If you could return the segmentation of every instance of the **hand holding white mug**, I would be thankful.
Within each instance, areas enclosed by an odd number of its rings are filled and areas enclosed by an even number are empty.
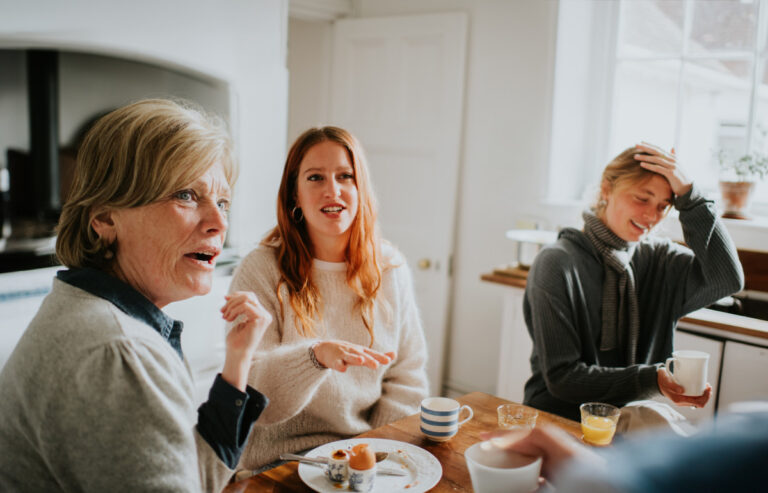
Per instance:
[[[691,406],[701,408],[705,406],[711,396],[712,388],[708,383],[701,396],[691,396],[685,395],[684,387],[677,383],[665,368],[662,367],[657,370],[657,381],[660,392],[678,406]]]
[[[332,340],[328,341],[321,341],[313,346],[315,357],[320,364],[327,368],[341,372],[345,372],[349,366],[364,366],[372,369],[376,369],[381,365],[385,365],[391,363],[396,357],[396,352],[390,352],[384,353],[356,344],[345,341],[337,340]]]

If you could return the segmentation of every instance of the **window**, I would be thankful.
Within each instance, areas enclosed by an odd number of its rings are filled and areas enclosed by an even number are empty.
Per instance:
[[[719,171],[717,154],[721,150],[738,156],[754,150],[768,153],[768,71],[766,41],[768,26],[768,0],[623,0],[615,2],[588,0],[560,1],[551,158],[550,199],[557,200],[591,197],[602,169],[611,157],[640,140],[647,140],[667,148],[674,147],[687,174],[707,193],[717,197]],[[768,216],[768,180],[763,180],[756,190],[754,211]]]

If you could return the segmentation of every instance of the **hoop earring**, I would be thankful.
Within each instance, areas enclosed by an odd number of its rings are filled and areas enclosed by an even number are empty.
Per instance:
[[[293,219],[295,223],[300,223],[302,222],[304,218],[302,209],[297,206],[292,209],[291,213],[292,219]],[[297,215],[298,212],[298,217]]]

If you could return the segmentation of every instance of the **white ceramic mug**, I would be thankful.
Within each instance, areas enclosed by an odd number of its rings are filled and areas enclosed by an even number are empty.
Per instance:
[[[464,453],[472,484],[475,493],[526,493],[536,490],[539,486],[538,482],[542,461],[542,457],[532,457],[501,449],[485,442],[479,442],[468,448]]]
[[[431,397],[421,401],[421,432],[428,438],[435,441],[445,441],[450,439],[457,433],[460,426],[470,420],[473,416],[473,410],[468,405],[460,405],[459,402],[452,399],[441,397]],[[467,410],[469,414],[464,420],[459,421],[459,416],[462,410]]]
[[[709,354],[701,351],[689,350],[681,350],[672,352],[672,357],[666,360],[665,365],[673,380],[684,388],[683,394],[687,396],[699,396],[703,394],[707,383],[707,371]]]

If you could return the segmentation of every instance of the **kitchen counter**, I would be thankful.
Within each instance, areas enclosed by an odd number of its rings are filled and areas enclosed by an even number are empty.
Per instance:
[[[691,313],[681,319],[680,321],[734,334],[738,335],[763,339],[763,344],[768,343],[768,321],[726,313],[704,308]],[[483,281],[519,288],[525,288],[526,280],[519,274],[512,276],[491,272],[480,275]]]

